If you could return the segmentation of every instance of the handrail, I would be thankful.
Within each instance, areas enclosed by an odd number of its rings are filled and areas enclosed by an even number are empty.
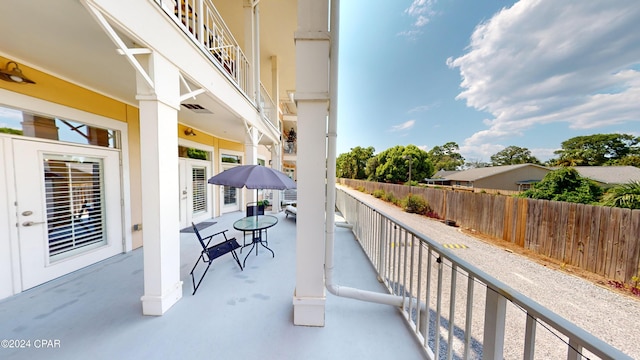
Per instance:
[[[371,207],[342,190],[336,189],[336,206],[353,229],[354,234],[390,293],[410,299],[409,304],[400,310],[431,358],[439,360],[441,351],[446,351],[449,359],[455,350],[468,355],[472,351],[478,352],[480,345],[476,337],[482,336],[482,349],[479,358],[504,358],[505,335],[522,335],[522,353],[524,359],[533,359],[535,352],[537,323],[541,322],[566,338],[566,359],[579,359],[585,350],[603,359],[630,359],[630,357],[479,269],[448,251],[442,246],[390,216]],[[526,314],[526,322],[518,318],[507,321],[507,303],[513,303]],[[466,309],[463,320],[461,315],[456,316],[456,299],[466,299]],[[474,298],[474,288],[485,285],[486,291],[484,301]],[[484,311],[482,319],[474,318],[472,312],[477,309]],[[466,276],[467,285],[458,285],[458,277]],[[465,325],[464,330],[456,326],[463,321]],[[456,337],[461,339],[462,345],[453,342]],[[444,313],[442,308],[449,305],[449,313]],[[507,347],[511,351],[514,344],[509,343]],[[477,328],[485,329],[480,335]],[[419,311],[426,305],[427,311]]]
[[[244,96],[257,108],[256,97],[252,80],[251,66],[246,56],[211,0],[151,0],[156,2],[174,21],[198,46],[231,82],[235,84]]]
[[[266,89],[261,82],[260,84],[261,98],[263,104],[262,104],[263,113],[265,120],[269,123],[276,133],[281,133],[281,128],[279,125],[279,120],[277,115],[275,103],[272,99]]]

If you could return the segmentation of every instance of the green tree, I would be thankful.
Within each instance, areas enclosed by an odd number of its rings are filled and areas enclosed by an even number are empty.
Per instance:
[[[634,209],[640,209],[640,181],[633,181],[626,184],[621,184],[608,189],[602,199],[601,205],[615,207]]]
[[[336,159],[336,177],[339,178],[351,178],[345,174],[350,174],[350,170],[347,169],[349,165],[348,166],[349,158],[349,153],[341,153]]]
[[[639,167],[640,169],[640,155],[629,155],[627,156],[622,158],[616,161],[614,165],[619,166],[632,166]]]
[[[474,159],[470,160],[464,164],[464,167],[468,169],[480,168],[489,167],[491,166],[491,164],[478,159]]]
[[[366,170],[367,161],[372,157],[375,149],[372,147],[363,148],[359,146],[352,148],[349,153],[340,154],[336,160],[336,175],[339,177],[354,179],[366,179],[367,175],[365,170]]]
[[[379,160],[378,156],[374,156],[367,161],[365,172],[369,181],[376,181],[376,182],[380,181],[377,177],[376,172],[379,165]]]
[[[540,161],[536,157],[532,155],[529,149],[516,146],[509,146],[504,149],[491,156],[491,162],[493,166],[509,165],[524,164],[530,163],[535,164],[540,164]]]
[[[23,135],[23,131],[5,127],[1,127],[3,128],[0,128],[0,133],[4,133],[18,135]]]
[[[436,146],[429,151],[428,154],[431,160],[434,165],[436,171],[440,170],[444,170],[449,171],[456,170],[463,166],[465,160],[459,152],[459,145],[455,142],[448,142],[441,146]]]
[[[564,167],[557,170],[549,172],[540,182],[536,184],[530,189],[519,195],[522,197],[579,203],[590,204],[596,203],[602,194],[602,189],[594,182],[586,178],[581,177],[574,168]]]
[[[430,160],[427,152],[413,145],[403,146],[399,145],[383,151],[377,155],[377,164],[374,177],[376,181],[396,183],[404,183],[408,181],[409,173],[409,164],[411,161],[411,177],[415,182],[432,176],[434,172],[434,167]]]
[[[587,136],[580,136],[569,139],[561,143],[562,149],[553,152],[560,157],[555,160],[555,165],[568,166],[596,166],[609,165],[613,164],[629,155],[635,154],[638,150],[637,146],[640,141],[640,137],[636,137],[629,134],[596,134]]]

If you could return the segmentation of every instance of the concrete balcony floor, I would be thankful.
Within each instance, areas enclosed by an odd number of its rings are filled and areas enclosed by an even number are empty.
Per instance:
[[[268,231],[269,247],[275,251],[275,259],[264,249],[250,255],[242,272],[229,254],[214,261],[196,295],[192,296],[192,287],[189,273],[201,250],[193,233],[181,233],[181,277],[183,281],[183,298],[164,315],[159,317],[142,315],[140,298],[143,294],[143,249],[119,255],[0,301],[0,340],[16,340],[26,348],[6,348],[6,341],[0,348],[0,359],[81,359],[195,359],[422,359],[423,353],[397,308],[336,297],[327,292],[325,327],[294,326],[292,301],[295,284],[295,220],[278,213],[279,223]],[[335,280],[337,284],[384,292],[383,286],[377,282],[375,272],[349,230],[336,228]],[[232,222],[244,216],[240,211],[212,219],[217,223],[200,232],[205,235],[225,229],[241,243],[243,234],[233,229]],[[240,254],[241,262],[247,253],[247,249]]]

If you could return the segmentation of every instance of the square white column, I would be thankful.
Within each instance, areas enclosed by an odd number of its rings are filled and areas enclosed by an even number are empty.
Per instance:
[[[330,40],[327,27],[327,22],[329,9],[327,1],[301,0],[298,4],[298,18],[299,28],[295,35],[296,43],[296,98],[298,113],[298,150],[297,154],[298,208],[296,219],[296,286],[293,298],[295,325],[316,326],[325,326],[325,305],[326,299],[324,283],[326,173],[326,134],[329,93],[329,54]]]
[[[182,297],[182,283],[180,276],[179,199],[176,195],[179,187],[178,179],[178,155],[177,112],[179,105],[179,70],[159,55],[154,54],[149,56],[148,73],[154,81],[154,89],[149,89],[138,75],[138,96],[140,112],[140,131],[142,199],[142,229],[144,261],[144,294],[141,299],[144,315],[162,315]]]

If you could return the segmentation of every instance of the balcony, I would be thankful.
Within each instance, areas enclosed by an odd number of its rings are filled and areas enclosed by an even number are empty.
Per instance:
[[[4,339],[23,340],[10,343],[24,348],[0,348],[0,357],[4,359],[40,358],[66,359],[89,353],[98,358],[144,358],[181,359],[198,357],[228,359],[343,359],[381,359],[460,358],[499,358],[504,348],[504,358],[580,358],[574,349],[590,357],[624,359],[628,357],[461,259],[440,245],[358,199],[359,192],[338,190],[337,203],[354,232],[342,226],[335,229],[335,282],[341,285],[381,293],[392,293],[406,300],[406,307],[396,307],[338,297],[327,292],[326,326],[322,328],[293,326],[292,304],[296,267],[296,221],[277,213],[279,223],[268,231],[269,246],[275,251],[275,258],[265,251],[250,254],[242,273],[229,255],[215,260],[196,295],[192,296],[189,272],[200,251],[194,233],[181,233],[181,278],[184,283],[183,298],[161,317],[141,316],[140,297],[143,293],[143,249],[119,255],[24,292],[0,302],[0,332]],[[613,336],[633,356],[640,356],[635,334],[624,331],[621,319],[610,314],[609,326],[597,320],[601,318],[587,307],[580,312],[593,312],[591,331],[619,327],[625,336]],[[212,219],[218,223],[202,231],[203,235],[230,228],[229,234],[242,241],[242,233],[233,230],[232,223],[244,214],[236,212]],[[627,304],[619,309],[633,320],[638,307]],[[452,237],[456,229],[444,226],[443,237]],[[554,294],[558,298],[565,299],[567,294]],[[584,304],[576,295],[575,304]]]
[[[273,100],[262,84],[259,85],[260,99],[259,106],[256,95],[252,65],[211,0],[154,0],[165,11],[184,32],[216,66],[261,113],[264,121],[273,129],[274,133],[280,133],[280,126],[277,109]]]
[[[14,349],[0,348],[0,358],[5,359],[73,359],[88,354],[97,359],[125,358],[130,359],[211,359],[329,359],[349,358],[422,359],[422,351],[406,326],[400,313],[393,307],[350,300],[327,294],[326,324],[324,328],[293,326],[292,299],[295,283],[295,220],[287,219],[283,212],[277,215],[279,223],[268,231],[269,247],[275,251],[275,259],[266,251],[250,254],[242,273],[230,256],[223,256],[214,262],[195,296],[191,296],[192,288],[189,273],[200,251],[194,233],[181,233],[181,278],[183,282],[183,298],[160,318],[141,315],[140,297],[143,293],[143,248],[116,256],[19,294],[0,302],[0,333],[4,339],[31,340],[29,347]],[[336,232],[337,241],[336,278],[342,283],[375,291],[385,291],[349,230],[342,229]],[[201,232],[205,235],[225,228],[242,243],[242,233],[234,230],[231,223],[245,215],[238,211],[214,219],[217,223]],[[57,348],[44,348],[42,340],[59,340]],[[240,256],[242,262],[247,249]]]

